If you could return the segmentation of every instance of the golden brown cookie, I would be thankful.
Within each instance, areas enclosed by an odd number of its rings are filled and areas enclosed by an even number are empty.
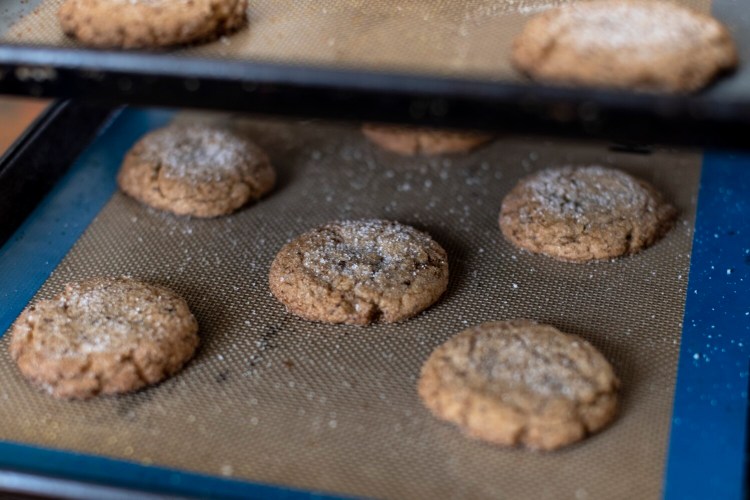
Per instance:
[[[535,79],[554,83],[587,85],[649,91],[665,91],[678,92],[693,91],[705,86],[719,73],[734,68],[738,59],[736,48],[729,31],[716,19],[671,2],[634,0],[578,2],[540,13],[528,22],[514,44],[512,59],[517,68]]]
[[[492,140],[493,136],[485,133],[466,131],[444,130],[373,124],[364,124],[362,130],[365,136],[371,141],[386,150],[405,156],[425,155],[429,156],[436,155],[468,152]]]
[[[636,253],[654,243],[670,229],[676,216],[676,211],[654,187],[621,171],[597,166],[546,169],[522,179],[503,200],[500,216],[500,227],[505,237],[517,246],[535,253],[541,253],[563,260],[578,262],[611,258]]]
[[[119,186],[125,193],[150,206],[177,214],[199,217],[213,217],[232,213],[250,201],[258,199],[273,188],[276,176],[267,156],[261,149],[247,138],[226,128],[207,124],[190,125],[171,125],[148,134],[135,144],[126,156],[118,176]]]
[[[27,307],[12,326],[9,349],[23,376],[52,395],[61,398],[87,399],[100,394],[112,394],[129,392],[158,382],[177,373],[192,356],[199,342],[197,334],[198,326],[185,301],[173,292],[165,288],[140,282],[127,278],[95,278],[83,282],[68,284],[62,293],[50,300],[43,300]]]
[[[418,387],[420,398],[436,417],[456,424],[469,436],[499,445],[512,446],[522,445],[532,449],[551,450],[579,441],[589,434],[598,431],[614,418],[617,406],[619,382],[610,364],[591,344],[576,336],[563,333],[553,327],[525,320],[486,323],[467,329],[437,348],[423,365]]]
[[[413,316],[433,304],[448,287],[448,265],[446,251],[428,235],[413,228],[396,222],[380,220],[334,222],[308,232],[283,247],[273,261],[269,275],[270,287],[273,294],[291,312],[306,319],[330,323],[365,324],[376,322],[394,323]]]
[[[234,31],[246,23],[247,0],[65,0],[57,14],[64,32],[87,45],[97,47],[136,48],[147,48],[177,45],[209,40]]]

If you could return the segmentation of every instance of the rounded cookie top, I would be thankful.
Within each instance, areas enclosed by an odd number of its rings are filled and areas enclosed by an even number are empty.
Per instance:
[[[390,323],[411,317],[433,304],[448,287],[448,265],[446,251],[428,235],[409,226],[387,220],[358,220],[331,223],[306,233],[284,246],[273,261],[269,275],[270,289],[275,296],[291,312],[306,319],[330,323],[366,324],[380,321]]]
[[[251,200],[257,199],[272,189],[275,182],[275,173],[267,156],[262,149],[245,137],[227,128],[206,124],[190,125],[172,125],[147,134],[127,153],[118,176],[118,183],[125,193],[153,207],[178,214],[199,217],[211,217],[230,214]]]
[[[468,152],[492,140],[493,135],[477,132],[433,129],[374,124],[365,124],[362,128],[363,134],[371,141],[384,149],[404,156],[427,155],[436,155]]]
[[[541,13],[528,22],[514,44],[512,58],[516,67],[533,78],[558,83],[577,84],[638,90],[683,92],[696,90],[708,84],[718,73],[735,67],[737,63],[736,48],[728,30],[716,19],[670,2],[634,0],[602,0],[567,5]]]
[[[552,168],[540,171],[521,180],[503,200],[500,216],[500,226],[505,237],[517,246],[535,253],[542,253],[559,259],[579,262],[612,258],[637,252],[653,243],[669,230],[676,216],[676,210],[668,204],[654,187],[621,171],[597,166]]]
[[[199,343],[197,323],[184,300],[168,289],[127,278],[97,278],[69,285],[54,299],[40,301],[24,310],[12,327],[9,349],[23,376],[55,397],[85,399],[98,395],[129,392],[158,382],[178,372],[186,361],[190,359]]]
[[[246,23],[247,0],[65,0],[57,14],[64,32],[87,45],[97,47],[146,48],[179,45],[211,39],[234,31]]]
[[[592,345],[577,336],[565,334],[553,327],[526,320],[485,323],[465,330],[436,349],[422,367],[418,388],[421,399],[436,417],[458,425],[469,436],[500,445],[511,446],[523,445],[533,449],[551,450],[581,440],[588,434],[598,431],[613,419],[616,413],[619,383],[610,364]]]

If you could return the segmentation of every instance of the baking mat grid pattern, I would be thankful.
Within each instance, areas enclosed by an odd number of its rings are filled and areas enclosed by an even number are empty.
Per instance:
[[[686,287],[694,209],[701,155],[662,151],[647,156],[613,152],[604,146],[503,138],[470,155],[430,159],[402,159],[366,144],[356,127],[314,122],[238,120],[234,122],[267,149],[281,176],[276,190],[266,199],[227,218],[191,221],[148,209],[116,193],[39,292],[37,298],[53,296],[66,282],[92,276],[127,274],[170,287],[185,296],[199,322],[202,345],[196,357],[181,374],[156,387],[129,395],[84,402],[59,402],[33,389],[21,379],[7,354],[7,336],[0,341],[0,439],[100,455],[221,476],[347,494],[392,498],[481,497],[530,498],[653,498],[660,495]],[[500,449],[466,439],[456,429],[433,419],[419,402],[415,389],[419,368],[432,349],[465,327],[486,320],[532,317],[589,339],[612,361],[623,382],[622,414],[611,427],[583,444],[549,454]],[[366,328],[315,324],[288,315],[268,291],[267,270],[276,252],[288,239],[330,219],[388,217],[428,231],[448,251],[451,269],[450,289],[440,302],[416,318],[397,325],[378,325]],[[562,263],[517,251],[503,240],[496,223],[502,197],[523,174],[551,164],[586,164],[594,162],[621,167],[657,184],[682,211],[677,227],[654,247],[630,259],[585,265]]]
[[[437,76],[503,80],[508,81],[520,78],[508,62],[512,43],[530,16],[547,9],[570,2],[566,0],[311,0],[250,0],[248,12],[249,24],[248,28],[209,44],[174,51],[175,55],[285,63],[295,65],[329,66],[343,68],[374,71],[388,70]],[[76,42],[66,37],[60,28],[56,14],[63,0],[45,0],[33,8],[23,9],[25,16],[12,15],[4,34],[0,26],[0,42],[69,47],[77,46]],[[704,12],[710,12],[711,0],[681,0],[677,2]]]

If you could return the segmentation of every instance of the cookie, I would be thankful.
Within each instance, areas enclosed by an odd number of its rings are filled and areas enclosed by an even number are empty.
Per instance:
[[[267,156],[258,146],[245,137],[227,128],[206,124],[190,125],[171,125],[148,134],[144,137],[127,153],[118,176],[118,182],[122,191],[145,204],[180,215],[188,215],[196,217],[212,217],[230,214],[250,201],[258,199],[273,188],[276,176]]]
[[[553,327],[525,320],[486,323],[467,329],[437,348],[423,365],[418,386],[419,395],[426,406],[436,417],[454,423],[469,436],[498,445],[509,446],[525,446],[532,449],[551,450],[579,441],[607,425],[616,415],[619,381],[607,360],[591,344],[576,336],[563,333]]]
[[[242,27],[246,22],[247,0],[65,0],[57,14],[64,33],[89,46],[105,48],[152,48],[185,44],[213,39]]]
[[[633,0],[578,2],[541,13],[530,20],[514,43],[512,61],[517,68],[534,79],[557,84],[573,84],[647,91],[687,92],[706,86],[719,73],[735,68],[738,60],[736,48],[729,31],[716,19],[671,2]]]
[[[672,227],[677,212],[654,187],[621,171],[597,166],[550,168],[531,175],[521,180],[503,200],[499,221],[502,232],[507,239],[520,248],[568,261],[579,262],[612,258],[635,253],[657,241]]]
[[[43,300],[26,308],[11,327],[9,350],[24,377],[53,396],[64,398],[87,399],[95,396],[129,392],[158,382],[177,373],[192,356],[199,343],[197,323],[184,300],[168,289],[127,278],[95,278],[83,282],[68,284],[62,293],[50,300]]]
[[[409,226],[387,220],[357,220],[331,223],[306,233],[284,246],[273,261],[269,275],[270,288],[273,294],[292,313],[313,321],[363,325],[376,322],[394,323],[413,316],[433,304],[446,290],[448,282],[448,265],[446,251],[428,235]]]
[[[363,134],[371,141],[383,149],[405,156],[428,155],[426,156],[456,153],[463,153],[468,152],[492,140],[492,135],[478,132],[416,128],[374,124],[365,124],[362,128]]]

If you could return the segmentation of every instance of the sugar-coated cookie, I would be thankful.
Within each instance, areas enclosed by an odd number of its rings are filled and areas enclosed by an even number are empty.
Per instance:
[[[150,206],[177,214],[198,217],[212,217],[230,214],[252,200],[256,200],[272,189],[276,176],[268,158],[264,151],[247,138],[227,128],[206,124],[190,125],[171,125],[148,134],[135,144],[126,156],[118,176],[119,187],[127,194]]]
[[[598,166],[570,167],[544,169],[521,180],[503,200],[499,221],[504,236],[518,247],[564,260],[579,262],[612,258],[636,253],[654,243],[670,229],[676,216],[676,211],[652,185],[618,170]]]
[[[495,444],[507,446],[523,446],[534,449],[551,450],[579,441],[608,424],[616,415],[619,381],[609,363],[591,344],[576,336],[563,333],[553,327],[526,320],[485,323],[465,330],[436,349],[423,366],[418,386],[419,395],[426,406],[436,417],[454,423],[469,436]]]
[[[85,399],[95,396],[129,392],[158,382],[177,373],[192,356],[199,343],[197,322],[183,299],[168,289],[127,278],[96,278],[66,285],[62,293],[50,300],[42,300],[26,308],[12,326],[9,350],[24,377],[55,397]]]
[[[356,220],[331,223],[306,233],[284,246],[273,261],[269,275],[270,287],[273,294],[291,312],[306,319],[330,323],[366,324],[376,322],[394,323],[413,316],[433,304],[446,290],[448,282],[448,265],[446,251],[428,235],[409,226],[387,220]]]

